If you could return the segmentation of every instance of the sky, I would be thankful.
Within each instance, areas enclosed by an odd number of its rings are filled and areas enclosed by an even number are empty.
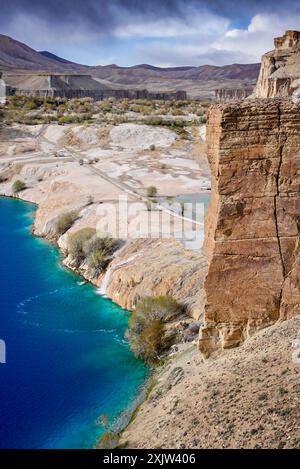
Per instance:
[[[0,33],[8,35],[38,50],[46,50],[72,61],[90,65],[100,65],[115,64],[126,66],[147,63],[158,66],[197,66],[205,64],[220,65],[259,62],[262,54],[273,49],[273,38],[281,35],[288,29],[300,29],[300,0],[107,0],[0,0]]]

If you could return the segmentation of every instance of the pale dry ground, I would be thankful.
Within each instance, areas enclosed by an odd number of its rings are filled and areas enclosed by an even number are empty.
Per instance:
[[[1,130],[0,157],[1,177],[7,176],[8,180],[0,185],[0,192],[5,195],[12,195],[11,187],[13,182],[18,179],[25,181],[27,188],[20,196],[25,199],[40,204],[36,224],[36,230],[39,235],[45,231],[45,225],[64,211],[72,209],[82,209],[92,197],[95,219],[89,212],[89,219],[94,226],[97,221],[97,206],[104,201],[116,202],[121,195],[129,195],[129,200],[135,200],[135,196],[144,196],[147,192],[147,186],[154,185],[158,190],[158,195],[166,195],[173,196],[200,192],[210,185],[209,172],[205,156],[205,149],[200,147],[199,130],[195,129],[189,140],[181,140],[175,132],[164,128],[144,125],[124,124],[118,126],[76,125],[61,126],[54,124],[33,126],[15,125]],[[155,145],[155,149],[150,150],[151,145]],[[83,160],[83,166],[78,163]]]
[[[191,276],[199,267],[199,253],[203,236],[203,226],[182,219],[180,215],[170,214],[168,207],[159,209],[158,204],[153,204],[154,210],[149,215],[149,201],[143,199],[148,185],[157,185],[159,195],[175,195],[199,193],[203,188],[200,183],[210,184],[204,144],[199,137],[199,129],[194,129],[189,140],[181,140],[176,133],[164,128],[131,124],[116,126],[49,125],[27,126],[16,125],[1,129],[0,150],[0,195],[12,196],[12,183],[18,179],[26,182],[26,189],[19,193],[17,197],[39,204],[33,229],[35,234],[54,240],[56,222],[59,216],[74,210],[78,216],[72,227],[58,240],[58,244],[66,255],[71,234],[85,227],[97,228],[110,234],[126,243],[130,243],[130,250],[139,254],[142,245],[143,256],[133,265],[128,286],[128,265],[123,264],[119,274],[126,270],[118,285],[118,298],[112,288],[108,295],[121,305],[133,308],[143,292],[154,295],[161,294],[174,294],[174,276],[177,272],[177,283],[181,285],[178,298],[186,304],[187,291],[192,292],[189,304],[191,316],[198,318],[202,308],[195,299],[201,296],[202,283],[197,280],[196,275]],[[124,209],[119,209],[119,196],[128,199],[128,218],[125,222],[125,233],[113,232],[114,224],[106,226],[106,222],[124,218]],[[140,242],[142,238],[147,241],[149,216],[151,220],[151,235],[164,238],[161,249],[160,244]],[[85,262],[78,270],[87,279],[100,287],[104,274],[91,279]],[[183,225],[185,230],[185,238],[175,242],[174,237],[180,234]],[[64,262],[68,267],[73,268],[72,259],[66,258]],[[163,272],[159,283],[155,277],[157,272]],[[191,244],[188,240],[196,236],[196,242]],[[119,251],[115,255],[115,261],[119,263]],[[202,267],[199,275],[202,279],[205,271]],[[186,247],[198,252],[193,255]],[[155,145],[155,150],[149,150],[148,146]],[[195,159],[203,160],[202,167]]]
[[[63,167],[65,161],[72,161],[72,158],[83,159],[85,163],[93,162],[95,167],[117,182],[122,183],[140,194],[144,195],[148,186],[152,185],[157,187],[159,195],[167,195],[171,196],[201,192],[210,186],[210,175],[208,166],[205,156],[205,148],[202,148],[199,136],[199,129],[195,128],[190,134],[190,140],[183,140],[173,131],[163,128],[146,125],[122,124],[117,126],[75,125],[60,126],[54,124],[50,125],[23,126],[17,124],[10,128],[6,128],[1,131],[0,156],[0,164],[3,169],[13,165],[15,169],[17,161],[21,164],[37,163],[40,167],[43,160],[47,166],[43,166],[45,170],[50,170]],[[86,178],[84,171],[80,172],[75,164],[74,176],[78,180]],[[72,178],[72,167],[68,166],[68,172]]]
[[[299,448],[300,444],[300,316],[275,325],[256,334],[240,347],[226,352],[221,356],[203,362],[195,345],[185,344],[180,346],[179,351],[157,376],[157,382],[146,401],[142,405],[136,417],[122,435],[121,444],[131,448]]]

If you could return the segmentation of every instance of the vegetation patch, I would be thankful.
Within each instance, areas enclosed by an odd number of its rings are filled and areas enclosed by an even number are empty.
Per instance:
[[[17,122],[23,124],[29,125],[57,123],[61,125],[74,124],[106,123],[116,125],[127,122],[148,124],[165,127],[177,132],[181,138],[189,138],[185,128],[191,125],[197,126],[205,122],[207,110],[210,102],[194,100],[158,100],[136,99],[117,99],[112,97],[101,101],[95,101],[91,98],[82,98],[74,99],[45,97],[23,96],[15,95],[7,98],[6,102],[3,106],[2,118],[5,123]]]
[[[117,242],[109,237],[100,237],[96,234],[96,230],[93,228],[83,228],[70,236],[68,250],[71,258],[76,268],[78,268],[82,263],[87,262],[88,272],[92,277],[98,277],[106,268],[113,253],[117,246]]]
[[[155,197],[157,195],[157,191],[158,192],[156,187],[154,186],[149,186],[147,189],[147,196],[153,198],[151,197]]]
[[[174,341],[174,334],[170,334],[166,327],[166,324],[173,321],[179,316],[182,311],[182,307],[172,296],[158,296],[156,297],[145,297],[137,304],[136,309],[132,314],[129,320],[128,328],[126,332],[126,336],[130,343],[131,348],[136,357],[140,357],[149,364],[158,364],[164,352],[168,350]]]
[[[65,213],[60,215],[57,219],[55,225],[55,234],[59,237],[61,236],[69,230],[74,223],[75,221],[78,217],[78,212],[76,211],[70,211],[72,212]]]
[[[80,230],[70,236],[69,242],[69,246],[68,248],[69,254],[74,262],[76,267],[78,267],[85,260],[86,256],[86,247],[89,240],[95,235],[96,231],[95,229],[86,227]]]
[[[18,180],[17,180],[13,183],[12,188],[12,192],[15,194],[20,192],[26,189],[26,185],[24,181]]]

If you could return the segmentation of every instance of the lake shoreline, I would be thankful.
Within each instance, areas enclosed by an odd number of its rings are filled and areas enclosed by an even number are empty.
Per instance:
[[[109,425],[107,431],[109,431],[121,433],[127,426],[136,410],[144,400],[151,380],[151,372],[146,378],[144,383],[139,386],[136,397],[133,402],[129,402],[128,406],[123,409],[116,417],[113,423]],[[38,208],[38,204],[24,199],[18,195],[19,196],[11,196],[1,195],[0,197],[4,199],[18,200],[27,204],[32,205],[32,219],[30,231],[30,235],[38,239],[44,239],[49,246],[50,247],[54,247],[57,251],[59,264],[65,270],[82,278],[86,284],[90,284],[94,289],[97,285],[89,279],[84,276],[81,272],[64,263],[64,254],[59,245],[51,240],[47,239],[47,236],[40,236],[34,232],[34,224],[36,212]],[[94,443],[94,447],[99,447],[99,439],[97,438]],[[113,303],[120,307],[115,303],[109,299]]]

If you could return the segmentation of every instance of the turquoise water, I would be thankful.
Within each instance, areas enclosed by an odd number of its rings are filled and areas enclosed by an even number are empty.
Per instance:
[[[202,215],[206,212],[211,199],[211,193],[212,192],[208,191],[204,193],[184,194],[178,196],[170,197],[163,197],[159,198],[159,202],[163,204],[165,207],[178,213],[178,204],[188,204],[186,207],[187,216],[195,220],[204,222]],[[179,205],[179,213],[182,213],[180,207]],[[202,206],[204,211],[198,209]],[[192,203],[192,207],[188,206]]]
[[[1,287],[0,338],[6,342],[7,363],[0,366],[0,448],[85,448],[92,447],[105,428],[99,423],[98,416],[107,415],[110,424],[114,423],[122,411],[135,400],[147,375],[147,370],[144,364],[133,356],[124,337],[129,314],[109,300],[98,295],[95,288],[61,266],[58,250],[44,241],[31,235],[30,230],[35,207],[18,200],[0,198],[1,256],[0,283]]]

